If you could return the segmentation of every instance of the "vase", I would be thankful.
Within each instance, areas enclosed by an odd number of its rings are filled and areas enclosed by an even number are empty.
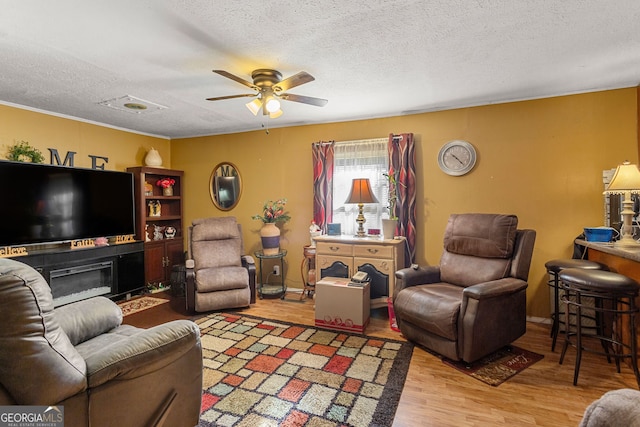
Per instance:
[[[321,231],[313,231],[315,232],[310,232],[310,246],[314,248],[316,247],[316,243],[315,238],[316,237],[320,236],[322,234]]]
[[[397,220],[393,219],[382,219],[383,237],[383,239],[392,239],[394,238],[397,226]]]
[[[153,186],[151,183],[147,182],[145,182],[144,186],[145,192],[145,196],[153,196]]]
[[[156,150],[152,147],[146,155],[145,158],[145,162],[146,166],[155,167],[161,167],[162,165],[162,159],[158,151]]]
[[[166,196],[173,196],[173,186],[169,186],[167,187],[163,187],[163,195]]]
[[[277,255],[280,251],[279,247],[280,239],[280,230],[275,223],[264,223],[264,224],[260,231],[261,240],[263,249],[263,253],[266,255]]]

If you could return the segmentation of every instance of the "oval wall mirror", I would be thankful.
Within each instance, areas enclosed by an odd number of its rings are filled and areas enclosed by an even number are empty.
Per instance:
[[[227,162],[222,162],[215,166],[212,172],[210,180],[210,195],[213,202],[216,207],[221,210],[226,211],[233,209],[237,204],[240,198],[242,190],[242,181],[238,169],[234,164]]]

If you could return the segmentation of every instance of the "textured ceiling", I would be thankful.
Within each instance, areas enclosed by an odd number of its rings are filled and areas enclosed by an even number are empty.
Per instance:
[[[0,102],[49,112],[143,133],[170,138],[227,133],[305,124],[355,120],[633,86],[640,82],[640,1],[634,0],[605,1],[601,0],[404,0],[229,1],[221,0],[24,0],[3,2],[0,17]],[[247,88],[210,71],[220,68],[250,81],[252,69],[275,68],[286,78],[304,69],[317,80],[292,89],[291,93],[329,99],[325,108],[283,101],[284,115],[276,119],[253,116],[244,105],[250,97],[211,102],[204,98],[252,92]],[[119,111],[99,103],[128,95],[163,106],[144,114]]]

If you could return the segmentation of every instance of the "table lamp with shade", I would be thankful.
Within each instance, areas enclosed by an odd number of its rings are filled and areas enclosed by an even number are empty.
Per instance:
[[[348,204],[358,204],[358,215],[355,221],[358,223],[358,227],[356,237],[365,237],[366,235],[363,225],[366,221],[366,220],[363,214],[363,207],[365,203],[379,203],[372,191],[369,179],[367,178],[357,178],[352,180],[352,187],[349,195],[345,203]]]
[[[614,246],[636,248],[640,248],[640,244],[633,237],[633,217],[635,213],[633,209],[633,201],[630,194],[640,194],[640,171],[636,165],[626,161],[623,164],[618,166],[611,181],[604,192],[604,194],[621,194],[624,196],[622,213],[623,221],[621,229],[621,236],[619,240],[614,243]]]

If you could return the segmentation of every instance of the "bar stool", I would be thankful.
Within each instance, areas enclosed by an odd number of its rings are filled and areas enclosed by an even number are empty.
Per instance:
[[[560,286],[558,275],[561,270],[568,268],[577,268],[589,270],[608,270],[605,265],[593,261],[578,259],[554,259],[545,263],[545,266],[549,275],[551,276],[547,286],[553,288],[554,296],[554,307],[553,312],[551,315],[553,323],[552,324],[551,335],[552,341],[551,350],[555,351],[556,342],[559,331],[560,315],[559,310],[560,298],[559,294]]]
[[[562,299],[566,305],[565,312],[565,340],[559,362],[562,365],[569,344],[577,349],[573,385],[577,385],[578,375],[581,361],[582,351],[588,351],[600,354],[612,355],[615,359],[617,371],[620,374],[620,360],[624,358],[630,358],[638,386],[640,387],[640,375],[637,362],[637,335],[635,317],[639,310],[635,303],[640,287],[636,281],[626,276],[608,271],[570,268],[560,271],[559,276],[564,292]],[[592,297],[596,302],[595,307],[588,307],[595,311],[601,322],[596,334],[589,337],[600,340],[605,349],[604,353],[587,347],[583,345],[582,322],[581,310],[584,306],[582,302],[584,297]],[[570,316],[570,306],[575,307],[575,332],[571,331]],[[611,323],[604,326],[604,320]],[[626,332],[628,337],[622,336]],[[571,341],[574,336],[576,341]],[[627,324],[623,325],[626,320]]]

